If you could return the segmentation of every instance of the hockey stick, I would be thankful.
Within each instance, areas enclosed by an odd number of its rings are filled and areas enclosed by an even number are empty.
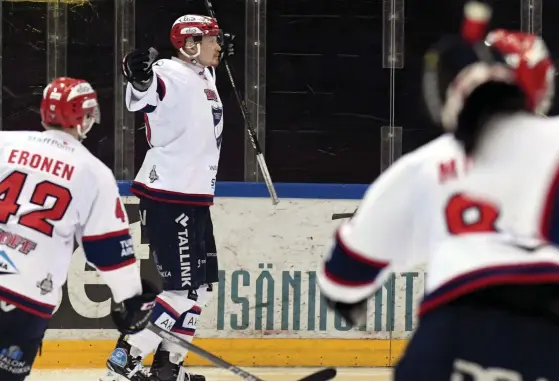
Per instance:
[[[344,219],[345,218],[350,218],[354,216],[354,213],[337,213],[332,215],[332,220]]]
[[[226,55],[224,58],[224,63],[233,89],[241,110],[252,146],[256,152],[257,160],[266,184],[274,205],[278,204],[279,200],[269,172],[268,168],[257,137],[257,134],[250,119],[248,110],[244,98],[241,94],[236,85],[232,71],[227,61]],[[217,20],[210,0],[204,0],[208,12],[211,17]]]
[[[231,372],[247,381],[263,381],[259,377],[255,376],[240,368],[235,366],[205,350],[151,323],[148,323],[147,328],[148,329],[164,339],[190,351],[208,360],[218,366]],[[327,381],[333,379],[337,373],[336,369],[332,368],[326,368],[300,379],[302,381]]]

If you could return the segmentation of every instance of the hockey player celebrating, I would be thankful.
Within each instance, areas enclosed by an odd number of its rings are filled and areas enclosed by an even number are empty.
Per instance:
[[[421,304],[419,325],[395,371],[395,380],[532,380],[541,379],[557,380],[559,376],[554,358],[548,355],[559,352],[559,318],[557,309],[559,292],[559,252],[553,244],[559,244],[558,216],[557,163],[559,156],[559,133],[553,120],[535,116],[548,112],[553,95],[555,70],[544,42],[537,36],[516,32],[497,30],[484,37],[490,14],[489,8],[480,2],[466,5],[466,20],[461,37],[445,37],[427,53],[425,59],[424,94],[432,119],[453,134],[473,163],[464,176],[429,189],[428,185],[436,182],[429,161],[408,178],[407,188],[419,193],[411,203],[389,183],[390,177],[395,178],[411,155],[398,162],[381,177],[368,192],[354,219],[340,227],[335,247],[320,269],[319,284],[330,305],[350,322],[362,323],[366,316],[366,302],[381,284],[380,273],[407,269],[418,261],[428,261],[426,295]],[[434,231],[433,225],[442,223],[447,233],[420,250],[392,245],[397,241],[409,241],[412,248],[417,237]],[[410,230],[393,225],[402,214],[413,220],[417,220],[430,228]],[[396,232],[401,232],[411,238],[405,240]]]
[[[0,132],[0,219],[0,299],[2,306],[0,313],[0,380],[24,380],[29,373],[66,279],[74,246],[74,237],[82,244],[87,262],[95,266],[106,284],[110,287],[115,305],[111,314],[118,329],[123,333],[129,334],[143,330],[149,321],[157,292],[148,282],[141,282],[137,266],[126,213],[122,206],[116,182],[109,168],[91,154],[80,142],[99,119],[97,96],[90,84],[85,81],[71,78],[57,78],[45,88],[40,109],[44,132],[26,131]]]
[[[212,205],[222,141],[223,121],[223,108],[215,83],[209,69],[219,64],[222,42],[227,48],[226,54],[231,54],[231,40],[219,41],[222,34],[215,20],[207,16],[185,15],[176,20],[171,29],[171,43],[177,51],[176,58],[156,60],[156,50],[135,50],[124,57],[122,69],[128,81],[126,100],[128,110],[145,114],[147,140],[151,146],[130,190],[140,199],[140,213],[151,251],[163,280],[163,291],[158,297],[152,320],[154,324],[192,342],[200,312],[210,298],[213,283],[218,282],[218,268],[210,209]],[[146,330],[135,335],[120,338],[107,364],[110,371],[132,380],[152,379],[175,380],[206,380],[203,376],[185,373],[181,366],[187,351],[161,339],[151,331]],[[139,367],[141,360],[157,348],[150,372]]]

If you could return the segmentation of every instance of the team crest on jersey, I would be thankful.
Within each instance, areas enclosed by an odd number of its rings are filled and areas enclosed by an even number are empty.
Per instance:
[[[217,147],[218,149],[221,147],[223,130],[222,118],[223,116],[223,108],[219,107],[212,106],[212,111],[214,123],[214,128]]]
[[[156,171],[156,167],[155,164],[150,172],[149,177],[150,183],[153,183],[159,179],[158,175]]]
[[[19,273],[19,271],[9,257],[6,252],[2,250],[1,252],[0,250],[0,275],[5,274],[15,274]]]
[[[204,89],[205,95],[206,93],[207,100],[213,101],[217,101],[218,99],[217,94],[214,90],[208,89]]]
[[[45,279],[41,280],[42,281],[37,282],[37,286],[40,290],[41,295],[45,295],[51,292],[52,292],[53,288],[52,274],[48,273]]]

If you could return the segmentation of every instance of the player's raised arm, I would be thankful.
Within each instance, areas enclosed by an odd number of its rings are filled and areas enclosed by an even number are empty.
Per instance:
[[[126,103],[128,110],[135,112],[151,113],[155,111],[160,103],[166,98],[169,91],[172,93],[172,83],[164,78],[164,74],[158,74],[154,72],[153,67],[159,53],[153,48],[148,49],[136,49],[129,53],[123,58],[122,67],[122,71],[124,76],[128,82],[126,92]]]
[[[151,309],[154,305],[157,292],[154,286],[144,280],[140,279],[139,269],[136,264],[133,242],[129,232],[128,218],[120,199],[117,185],[108,168],[99,172],[97,182],[98,188],[88,215],[83,225],[81,239],[86,258],[99,272],[104,282],[111,290],[114,302],[118,304],[116,309],[112,311],[112,317],[119,330],[124,333],[133,333],[144,327],[151,315]]]

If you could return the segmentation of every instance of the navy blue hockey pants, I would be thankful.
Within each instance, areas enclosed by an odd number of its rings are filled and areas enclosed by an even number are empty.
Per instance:
[[[419,324],[403,356],[395,368],[394,380],[536,380],[541,377],[550,380],[559,380],[559,324],[555,318],[515,313],[506,310],[458,305],[450,305],[437,308],[421,317]]]
[[[146,235],[159,273],[163,280],[163,289],[167,291],[190,290],[197,290],[202,284],[210,284],[218,281],[218,265],[215,240],[209,206],[196,206],[166,203],[144,198],[140,198],[139,210],[143,220],[142,229],[142,236]]]
[[[23,380],[29,374],[47,328],[48,319],[38,317],[6,303],[2,303],[0,311],[0,380]]]

